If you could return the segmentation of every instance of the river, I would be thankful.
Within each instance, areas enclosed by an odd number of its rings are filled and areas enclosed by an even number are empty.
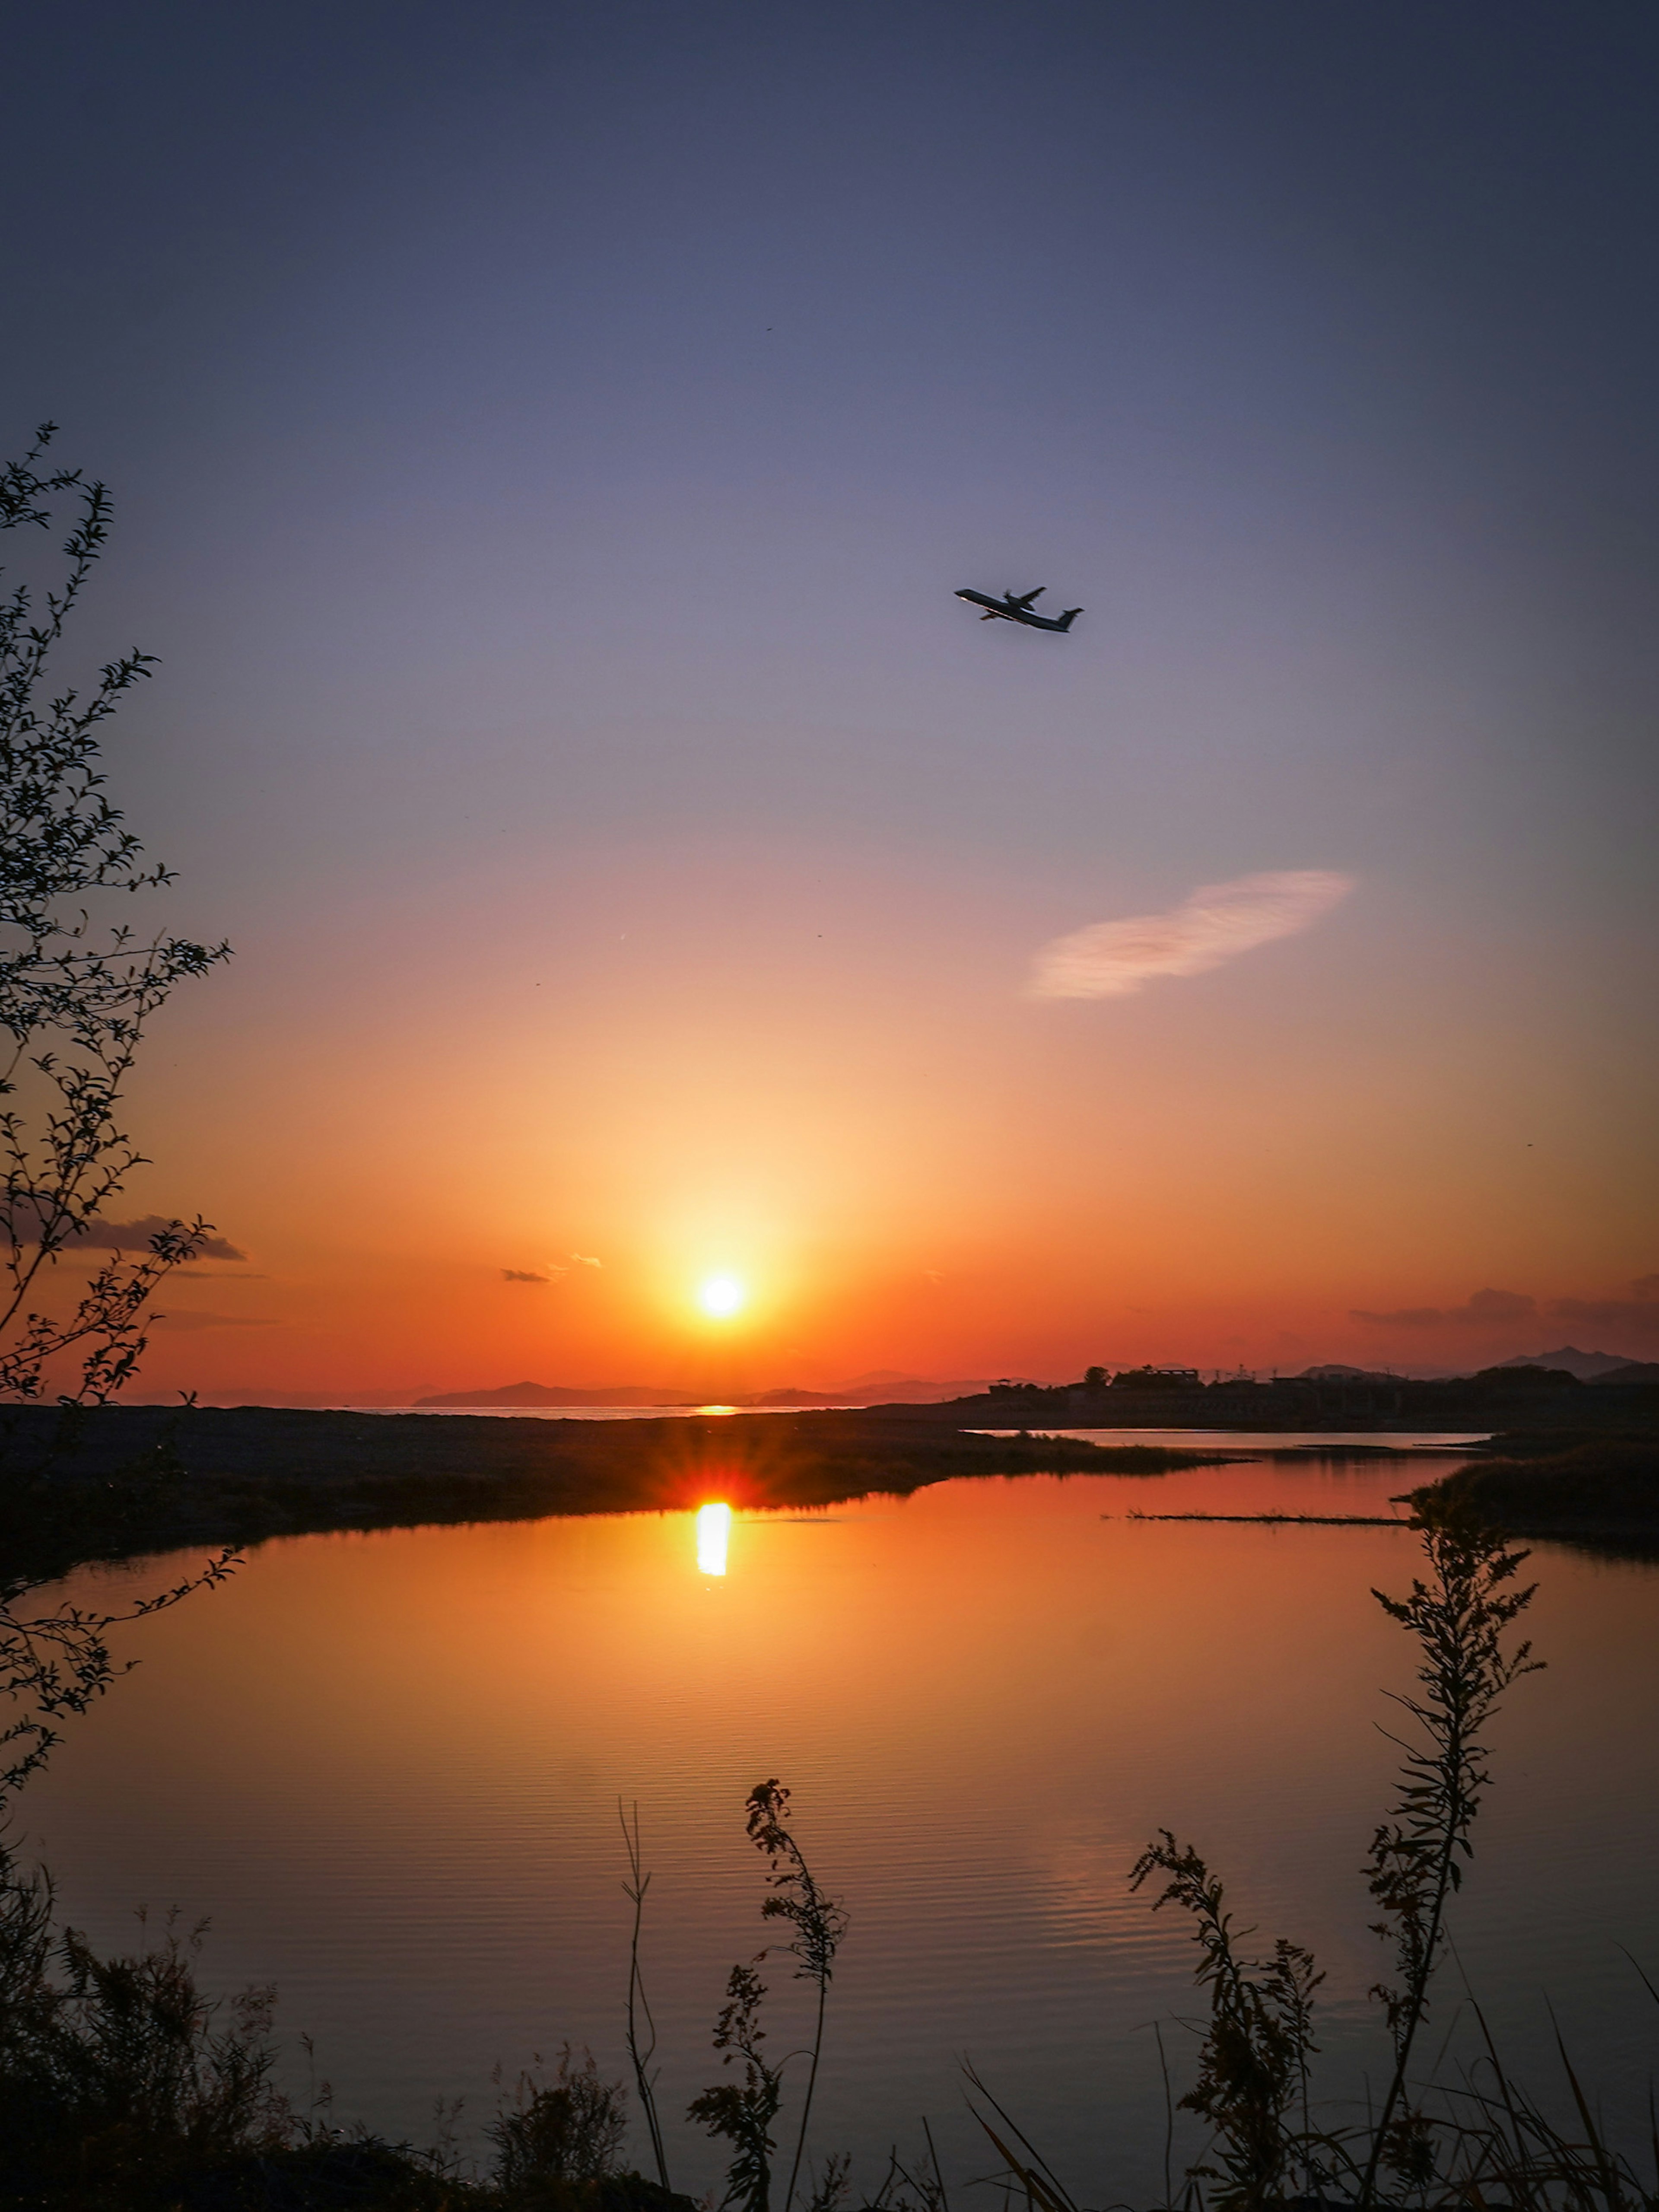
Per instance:
[[[1459,1462],[1442,1450],[1358,1457],[1312,1453],[1151,1479],[1041,1476],[944,1483],[902,1499],[736,1517],[720,1561],[690,1514],[616,1516],[283,1539],[258,1547],[229,1585],[124,1633],[139,1667],[70,1735],[21,1806],[21,1848],[51,1864],[67,1917],[106,1946],[130,1940],[137,1905],[211,1918],[201,1970],[213,1987],[275,1981],[290,2085],[306,2094],[305,2033],[342,2118],[428,2140],[435,2100],[461,2098],[459,2141],[474,2143],[506,2078],[571,2039],[620,2075],[629,1923],[617,1800],[638,1804],[650,1884],[644,1945],[677,2186],[706,2188],[715,2154],[677,2115],[721,2070],[708,2044],[728,1969],[777,1933],[759,1919],[764,1866],[742,1832],[745,1792],[771,1775],[792,1787],[799,1843],[852,1918],[832,1987],[815,2142],[855,2151],[855,2182],[873,2190],[891,2143],[916,2154],[925,2112],[954,2190],[997,2162],[963,2110],[960,2062],[968,2057],[1085,2203],[1149,2202],[1162,2191],[1165,2118],[1153,2022],[1162,2022],[1177,2094],[1192,2075],[1193,1949],[1184,1926],[1127,1888],[1127,1869],[1161,1826],[1201,1848],[1224,1877],[1240,1924],[1310,1944],[1323,1966],[1322,2093],[1352,2114],[1387,2064],[1367,1987],[1384,1968],[1358,1870],[1391,1789],[1389,1691],[1409,1686],[1410,1647],[1370,1593],[1407,1589],[1419,1554],[1407,1528],[1231,1525],[1134,1517],[1193,1512],[1389,1515],[1392,1493]],[[1516,1685],[1493,1732],[1495,1784],[1480,1818],[1435,2032],[1467,2052],[1458,1977],[1477,1994],[1514,2069],[1554,2096],[1559,2075],[1545,2000],[1616,2124],[1638,2117],[1659,2018],[1620,1946],[1659,1980],[1659,1888],[1651,1877],[1659,1789],[1659,1583],[1653,1566],[1539,1545],[1529,1630],[1548,1669]],[[803,2039],[807,1995],[775,1951],[767,1967],[774,2055]],[[185,1558],[87,1578],[101,1600],[162,1582]],[[1172,1440],[1262,1453],[1271,1438]]]

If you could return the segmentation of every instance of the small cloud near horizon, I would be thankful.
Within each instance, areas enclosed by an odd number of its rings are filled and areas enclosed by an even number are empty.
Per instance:
[[[1600,1328],[1629,1328],[1644,1334],[1659,1332],[1659,1274],[1648,1274],[1629,1282],[1630,1297],[1601,1299],[1559,1298],[1553,1301],[1549,1310],[1554,1317]]]
[[[599,1270],[604,1263],[597,1257],[572,1252],[562,1261],[545,1263],[544,1271],[501,1268],[501,1279],[506,1282],[544,1285],[557,1280],[568,1274],[574,1266]]]
[[[1535,1316],[1536,1302],[1530,1295],[1486,1288],[1473,1293],[1463,1305],[1449,1309],[1412,1307],[1385,1311],[1351,1309],[1351,1318],[1375,1325],[1431,1328],[1449,1324],[1496,1326],[1512,1324]]]
[[[1040,998],[1097,998],[1133,994],[1158,978],[1201,974],[1260,945],[1304,930],[1340,902],[1354,889],[1356,878],[1328,870],[1267,872],[1196,889],[1177,907],[1164,913],[1141,915],[1092,926],[1049,942],[1036,953],[1028,994]]]
[[[66,1252],[88,1249],[131,1252],[148,1248],[154,1235],[180,1225],[173,1218],[153,1214],[126,1222],[94,1219],[65,1239],[61,1249]],[[19,1238],[25,1243],[39,1242],[40,1203],[24,1192],[9,1202],[10,1217]],[[244,1261],[248,1255],[224,1237],[210,1234],[204,1238],[198,1249],[198,1257],[233,1261]],[[34,1218],[34,1228],[29,1227],[29,1215]]]
[[[183,1309],[173,1309],[149,1316],[152,1321],[168,1328],[186,1331],[194,1331],[218,1328],[264,1327],[278,1325],[272,1318],[232,1316],[210,1311]]]
[[[1351,1318],[1370,1325],[1419,1329],[1449,1326],[1496,1328],[1534,1319],[1601,1330],[1631,1330],[1644,1334],[1659,1334],[1659,1275],[1648,1274],[1628,1284],[1629,1296],[1598,1299],[1561,1297],[1540,1302],[1526,1294],[1492,1289],[1476,1291],[1464,1304],[1448,1309],[1424,1306],[1380,1311],[1351,1309]]]

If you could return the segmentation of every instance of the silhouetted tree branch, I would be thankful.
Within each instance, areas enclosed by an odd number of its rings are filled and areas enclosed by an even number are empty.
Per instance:
[[[49,526],[56,505],[74,506],[59,581],[38,593],[21,581],[0,599],[0,1403],[40,1400],[66,1359],[79,1364],[56,1393],[58,1403],[104,1403],[128,1381],[144,1347],[143,1317],[150,1293],[172,1268],[201,1251],[208,1224],[172,1221],[131,1257],[114,1251],[67,1314],[37,1311],[33,1305],[63,1256],[81,1243],[142,1157],[122,1125],[121,1099],[148,1023],[177,984],[228,958],[230,949],[159,934],[143,939],[124,921],[94,921],[94,908],[169,883],[173,872],[152,864],[105,789],[99,734],[128,690],[149,674],[155,658],[136,648],[104,665],[88,695],[52,685],[50,663],[107,539],[112,505],[105,485],[46,465],[55,425],[44,424],[24,457],[0,468],[0,531]]]
[[[51,663],[108,538],[112,503],[104,485],[46,461],[56,425],[45,423],[23,457],[0,466],[0,532],[50,528],[57,508],[73,509],[58,579],[39,592],[21,580],[0,597],[0,1683],[16,1716],[0,1733],[0,1802],[40,1767],[58,1739],[58,1723],[86,1709],[121,1671],[106,1641],[111,1627],[146,1616],[226,1576],[234,1553],[224,1551],[198,1576],[112,1613],[60,1605],[33,1615],[25,1601],[49,1571],[39,1565],[46,1526],[72,1510],[51,1479],[72,1448],[82,1409],[110,1401],[130,1379],[145,1348],[149,1300],[166,1275],[204,1250],[210,1224],[176,1219],[137,1230],[136,1252],[123,1251],[102,1212],[143,1158],[123,1126],[122,1097],[149,1022],[179,982],[223,962],[230,950],[159,933],[145,938],[107,910],[112,901],[166,886],[172,871],[151,863],[106,791],[100,737],[124,696],[155,664],[137,647],[106,664],[86,695],[53,678]],[[61,1261],[94,1245],[106,1254],[68,1307],[47,1295]],[[45,1434],[15,1409],[54,1401],[61,1416]],[[140,1489],[161,1477],[154,1453],[138,1477]]]

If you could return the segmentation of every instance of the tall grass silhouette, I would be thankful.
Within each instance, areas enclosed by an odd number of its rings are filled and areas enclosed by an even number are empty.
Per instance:
[[[1316,1991],[1323,1979],[1310,1951],[1281,1937],[1265,1961],[1240,1956],[1220,1882],[1198,1851],[1164,1830],[1131,1869],[1132,1888],[1162,1873],[1167,1879],[1153,1909],[1172,1903],[1190,1917],[1200,1955],[1194,1978],[1210,2002],[1196,2081],[1179,2102],[1211,2125],[1212,2149],[1187,2171],[1189,2187],[1224,2212],[1246,2212],[1343,2187],[1361,2211],[1374,2203],[1382,2172],[1419,2193],[1443,2182],[1445,2155],[1467,2154],[1472,2144],[1414,2098],[1408,2069],[1446,1942],[1446,1913],[1474,1850],[1471,1830],[1491,1778],[1485,1734],[1508,1689],[1538,1666],[1528,1643],[1510,1644],[1510,1632],[1536,1591],[1515,1582],[1528,1554],[1516,1552],[1461,1498],[1425,1496],[1418,1507],[1425,1568],[1402,1600],[1375,1589],[1372,1595],[1417,1646],[1416,1693],[1392,1695],[1414,1733],[1385,1732],[1401,1752],[1395,1803],[1376,1829],[1364,1875],[1381,1916],[1370,1927],[1392,1948],[1393,1978],[1373,1985],[1390,2035],[1394,2063],[1379,2114],[1363,2133],[1313,2126],[1309,2094]]]
[[[783,2065],[772,2066],[760,2050],[767,2032],[758,2024],[766,1988],[756,1971],[769,1954],[763,1950],[751,1962],[733,1966],[713,2041],[727,2065],[741,2060],[742,2077],[719,2082],[694,2100],[687,2113],[713,2137],[728,2140],[733,2149],[722,2205],[739,2205],[747,2212],[770,2212],[774,2140],[770,2130],[783,2105]],[[795,1978],[811,1981],[817,1991],[815,2026],[783,2212],[790,2212],[799,2187],[823,2041],[828,1991],[838,1949],[848,1926],[846,1911],[819,1885],[788,1825],[791,1792],[775,1777],[755,1786],[745,1802],[745,1833],[768,1861],[769,1892],[761,1908],[763,1919],[785,1921],[794,1932],[783,1950],[796,1960]],[[831,2157],[812,2195],[817,2212],[836,2201],[845,2180],[845,2161]]]
[[[1267,2212],[1267,2208],[1428,2208],[1428,2212],[1659,2212],[1659,2118],[1650,2090],[1650,2179],[1638,2175],[1629,2154],[1613,2145],[1559,2033],[1556,2044],[1577,2125],[1562,2125],[1510,2077],[1478,2003],[1467,1999],[1480,2032],[1481,2056],[1457,2081],[1418,2080],[1412,2063],[1449,1942],[1449,1913],[1474,1855],[1473,1827],[1492,1781],[1487,1732],[1508,1690],[1541,1664],[1511,1632],[1536,1591],[1516,1580],[1528,1554],[1511,1550],[1466,1491],[1450,1487],[1413,1496],[1425,1565],[1406,1597],[1372,1594],[1416,1646],[1415,1690],[1392,1697],[1410,1729],[1383,1731],[1401,1752],[1395,1801],[1376,1830],[1363,1874],[1378,1916],[1370,1928],[1391,1948],[1391,1973],[1371,1989],[1389,2033],[1393,2063],[1381,2106],[1363,2127],[1316,2123],[1311,2090],[1316,1994],[1323,1978],[1307,1948],[1280,1937],[1264,1958],[1244,1954],[1218,1878],[1197,1849],[1164,1829],[1129,1871],[1132,1888],[1164,1877],[1152,1909],[1173,1905],[1189,1917],[1199,1956],[1194,1978],[1207,2001],[1195,2081],[1172,2106],[1206,2123],[1209,2136],[1176,2191],[1166,2161],[1165,2212]],[[970,2106],[1030,2212],[1080,2212],[1069,2190],[975,2072],[968,2072]],[[1633,1960],[1631,1965],[1659,2006],[1659,1990]]]
[[[1403,1751],[1398,1803],[1376,1832],[1365,1875],[1382,1915],[1372,1930],[1394,1948],[1395,1983],[1375,1984],[1372,1993],[1384,2007],[1395,2062],[1366,2162],[1360,2201],[1369,2204],[1382,2163],[1409,2180],[1432,2177],[1432,2150],[1423,2117],[1407,2096],[1407,2070],[1444,1942],[1446,1910],[1474,1852],[1471,1830],[1490,1779],[1482,1735],[1498,1710],[1498,1700],[1522,1675],[1538,1669],[1528,1642],[1505,1650],[1504,1638],[1536,1591],[1510,1587],[1528,1554],[1511,1553],[1463,1501],[1427,1500],[1419,1513],[1429,1572],[1403,1601],[1374,1591],[1382,1607],[1417,1641],[1420,1694],[1395,1700],[1417,1728],[1416,1741],[1393,1737]]]
[[[1216,2180],[1215,2203],[1223,2208],[1252,2207],[1279,2199],[1294,2172],[1307,2194],[1322,2179],[1308,2111],[1315,1991],[1323,1979],[1307,1949],[1279,1937],[1267,1962],[1247,1960],[1237,1952],[1222,1886],[1194,1849],[1181,1847],[1167,1829],[1131,1869],[1131,1887],[1138,1889],[1156,1872],[1170,1877],[1152,1909],[1174,1902],[1191,1917],[1200,1957],[1194,1978],[1211,1999],[1211,2014],[1196,2082],[1180,2103],[1212,2124],[1221,2164],[1203,2163],[1190,2170],[1194,2177]],[[1293,2108],[1301,2113],[1300,2129],[1287,2124]]]
[[[785,2212],[793,2205],[823,2049],[827,1996],[836,1956],[848,1928],[848,1914],[818,1886],[787,1824],[790,1792],[774,1778],[753,1789],[748,1801],[746,1827],[750,1838],[768,1859],[772,1892],[762,1906],[763,1917],[785,1920],[795,1931],[787,1950],[796,1959],[795,1978],[811,1981],[817,1990],[815,2028],[793,2164],[785,2199]]]
[[[654,2077],[649,2070],[657,2049],[657,2034],[646,1992],[641,1964],[641,1940],[644,1905],[652,1876],[643,1870],[637,1802],[629,1813],[618,1800],[618,1811],[630,1873],[623,1887],[633,1907],[626,2018],[626,2044],[660,2186],[666,2191],[671,2187],[665,2142],[654,2094]]]
[[[771,2065],[761,2050],[768,2032],[760,2025],[760,2010],[767,1990],[752,1962],[734,1964],[728,1979],[726,2004],[718,2018],[712,2041],[726,2065],[740,2061],[741,2075],[716,2083],[691,2101],[687,2117],[702,2126],[712,2140],[725,2139],[732,2147],[722,2206],[741,2206],[744,2212],[770,2212],[772,2156],[776,2146],[771,2130],[782,2103],[782,2069]]]

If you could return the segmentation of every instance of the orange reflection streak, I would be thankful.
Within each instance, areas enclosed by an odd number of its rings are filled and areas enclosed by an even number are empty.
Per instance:
[[[732,1515],[730,1506],[722,1503],[710,1503],[698,1509],[696,1523],[697,1565],[701,1573],[724,1577],[727,1571],[727,1551]]]

